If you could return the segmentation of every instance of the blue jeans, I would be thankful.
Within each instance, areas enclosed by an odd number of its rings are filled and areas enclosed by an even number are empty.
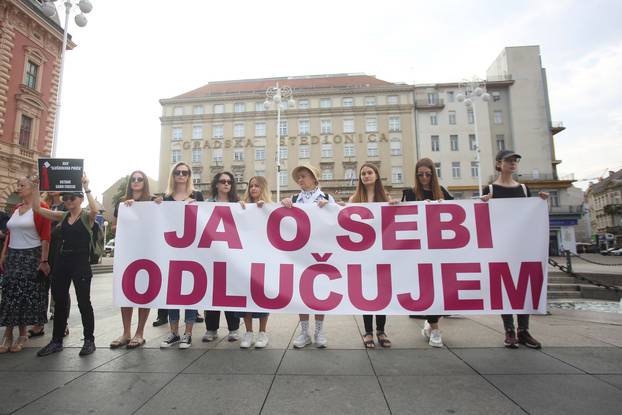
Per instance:
[[[189,309],[184,310],[184,323],[194,323],[198,314],[198,310]],[[180,317],[180,309],[168,309],[168,315],[169,323],[175,323],[179,321]]]

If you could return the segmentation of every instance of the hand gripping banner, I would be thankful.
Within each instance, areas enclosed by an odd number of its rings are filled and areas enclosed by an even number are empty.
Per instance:
[[[476,201],[415,202],[392,205],[381,203],[318,206],[304,205],[288,208],[275,204],[259,207],[249,203],[244,210],[238,203],[139,202],[120,207],[115,244],[114,275],[114,296],[116,305],[156,308],[180,308],[293,313],[352,314],[517,314],[546,312],[549,228],[547,203],[539,198],[494,199],[487,203]]]

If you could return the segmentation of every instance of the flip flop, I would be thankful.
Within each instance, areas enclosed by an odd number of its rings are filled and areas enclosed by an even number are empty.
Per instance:
[[[120,337],[110,343],[110,349],[116,349],[126,345],[131,341],[129,340],[131,339],[127,338]]]
[[[363,337],[363,342],[366,348],[369,349],[373,349],[375,348],[375,344],[373,338],[373,334],[369,333],[366,333]],[[365,340],[365,336],[366,337],[368,336],[372,337],[368,340]]]
[[[134,349],[143,346],[146,342],[147,341],[143,338],[138,338],[134,337],[136,338],[131,339],[127,345],[127,349]]]

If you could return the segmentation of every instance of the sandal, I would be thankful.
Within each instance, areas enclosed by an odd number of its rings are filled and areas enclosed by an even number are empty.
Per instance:
[[[0,345],[0,354],[3,353],[7,353],[10,349],[12,345],[13,339],[12,335],[11,337],[4,336],[6,337],[3,337],[2,342]]]
[[[146,342],[146,340],[144,338],[140,337],[133,337],[127,345],[127,349],[134,349],[143,346]]]
[[[110,343],[110,349],[116,349],[126,345],[130,342],[130,339],[129,338],[125,338],[121,336],[121,337],[118,338]]]
[[[377,332],[376,334],[377,336],[378,342],[382,348],[390,348],[392,345],[391,341],[387,337],[385,332]]]
[[[28,332],[28,338],[39,337],[44,335],[45,333],[43,328],[40,329],[42,330],[36,331],[32,330],[34,329],[29,329]]]
[[[28,340],[28,336],[19,336],[17,340],[10,348],[10,352],[14,353],[21,352],[24,346]]]
[[[366,348],[369,349],[373,349],[375,348],[375,344],[373,338],[373,333],[365,333],[365,335],[363,337],[363,342]],[[367,337],[367,341],[366,339]]]

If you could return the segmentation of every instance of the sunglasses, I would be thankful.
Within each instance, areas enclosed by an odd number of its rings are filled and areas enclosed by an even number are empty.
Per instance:
[[[227,184],[231,185],[232,183],[232,181],[228,179],[220,179],[218,182],[221,184],[225,185]]]
[[[131,180],[131,182],[136,183],[140,183],[144,182],[144,178],[142,177],[132,177]]]
[[[78,197],[74,195],[66,195],[62,196],[62,202],[73,201],[71,202],[75,201]]]
[[[427,173],[427,172],[425,173],[417,173],[416,176],[419,177],[432,177],[432,173]]]
[[[190,172],[189,170],[175,170],[174,175],[177,176],[181,176],[185,177],[189,176]]]

